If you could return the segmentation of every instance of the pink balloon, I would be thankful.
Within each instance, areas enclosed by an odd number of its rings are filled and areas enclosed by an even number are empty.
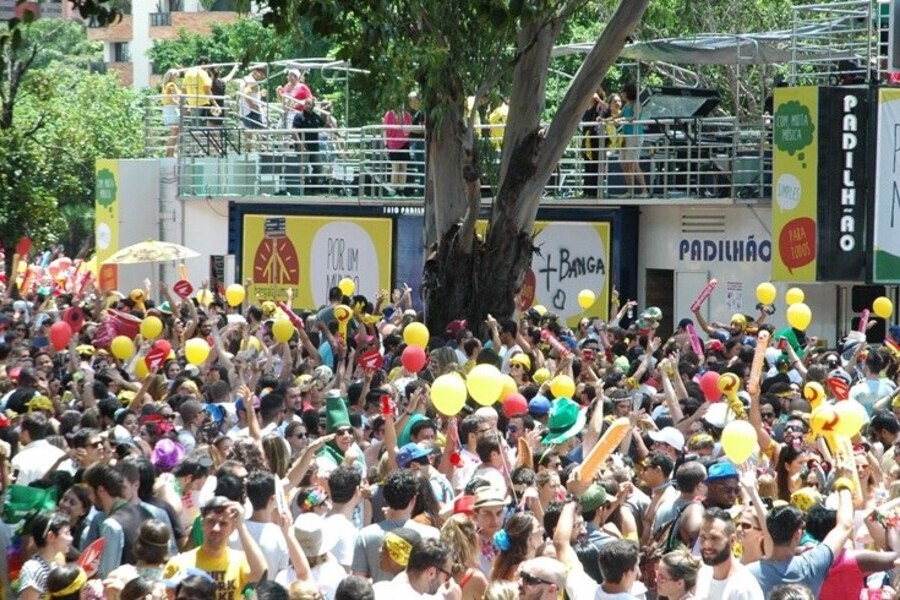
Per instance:
[[[504,414],[509,418],[515,415],[519,415],[527,412],[528,408],[527,400],[520,393],[517,392],[510,394],[503,399],[502,404]]]
[[[65,349],[72,337],[73,333],[71,326],[67,322],[59,321],[52,325],[49,331],[49,339],[53,347],[58,351]]]
[[[427,357],[424,350],[420,347],[410,345],[405,348],[401,356],[401,361],[405,369],[411,373],[417,373],[423,369],[427,362]]]
[[[713,371],[707,371],[700,379],[699,384],[707,401],[710,402],[717,402],[721,399],[722,393],[718,387],[719,374]]]

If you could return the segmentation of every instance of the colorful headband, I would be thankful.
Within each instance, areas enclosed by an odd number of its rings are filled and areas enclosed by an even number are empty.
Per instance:
[[[51,598],[63,597],[79,592],[86,583],[88,578],[84,570],[80,569],[79,570],[77,577],[66,587],[60,590],[53,592],[49,592],[48,595]]]
[[[327,497],[326,493],[322,488],[316,487],[311,491],[303,501],[302,508],[306,511],[311,511],[317,506],[326,501]]]
[[[401,567],[406,568],[408,564],[412,547],[409,542],[392,532],[388,532],[384,534],[383,542],[384,548],[391,559]]]

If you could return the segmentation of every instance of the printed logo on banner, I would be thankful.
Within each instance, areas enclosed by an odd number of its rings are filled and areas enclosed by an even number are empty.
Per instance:
[[[256,249],[253,261],[253,282],[271,285],[297,285],[300,276],[298,255],[293,243],[286,235],[286,226],[284,218],[272,218],[265,221],[265,236],[259,243]]]
[[[775,181],[773,211],[773,240],[775,247],[772,269],[774,279],[788,281],[815,281],[817,250],[816,224],[818,155],[818,89],[814,87],[777,88],[775,93],[773,177]]]

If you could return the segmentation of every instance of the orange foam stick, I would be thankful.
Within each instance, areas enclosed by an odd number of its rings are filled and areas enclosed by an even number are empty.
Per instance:
[[[628,418],[623,417],[613,421],[575,472],[576,480],[583,481],[592,478],[596,470],[619,446],[630,431],[631,425]]]
[[[758,395],[760,391],[760,379],[765,357],[765,352],[767,348],[769,340],[769,333],[764,330],[759,332],[747,384],[747,388],[751,395]]]

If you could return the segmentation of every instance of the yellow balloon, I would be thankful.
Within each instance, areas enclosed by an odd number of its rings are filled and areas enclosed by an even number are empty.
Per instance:
[[[757,437],[756,432],[752,424],[747,421],[741,420],[736,420],[727,424],[723,430],[721,437],[721,442],[723,450],[727,457],[733,462],[737,464],[744,463],[754,453],[757,442]]]
[[[140,323],[140,332],[142,337],[147,340],[152,340],[159,336],[163,329],[163,323],[157,316],[148,316]]]
[[[226,288],[225,295],[227,303],[233,307],[239,306],[244,300],[246,293],[245,288],[241,285],[236,283],[230,285]]]
[[[518,392],[518,387],[515,381],[512,377],[507,374],[503,374],[502,377],[503,384],[501,393],[499,398],[505,398],[511,394]]]
[[[135,374],[140,378],[146,377],[149,373],[149,369],[146,363],[146,360],[142,359],[135,362]]]
[[[594,303],[596,299],[594,292],[589,289],[584,289],[579,292],[577,300],[580,307],[585,310],[591,307]]]
[[[439,376],[433,383],[430,392],[431,401],[437,411],[446,416],[451,417],[457,415],[465,404],[467,394],[466,383],[454,373]]]
[[[466,380],[466,386],[469,393],[476,402],[485,406],[489,406],[493,404],[500,398],[503,388],[503,380],[502,375],[498,369],[494,366],[489,364],[481,364],[475,366],[469,373]]]
[[[208,290],[201,290],[197,293],[196,297],[199,304],[205,307],[207,307],[212,303],[213,299],[212,293]]]
[[[550,372],[545,366],[536,370],[533,376],[533,379],[537,385],[541,385],[550,379]]]
[[[872,306],[874,314],[880,318],[887,319],[893,314],[893,303],[886,297],[882,296],[875,299]]]
[[[355,290],[355,283],[352,279],[348,278],[344,278],[339,281],[338,286],[344,296],[352,296]]]
[[[250,349],[260,352],[262,351],[262,344],[259,339],[255,336],[251,336],[245,341],[241,341],[241,350],[245,350]]]
[[[797,287],[793,287],[788,289],[785,295],[785,299],[788,306],[791,306],[798,303],[802,303],[805,299],[805,295],[802,289]]]
[[[133,356],[135,349],[133,341],[127,336],[120,335],[113,339],[110,345],[110,351],[115,357],[121,360],[126,360]]]
[[[858,401],[852,400],[845,400],[835,403],[834,410],[838,420],[834,427],[835,431],[840,435],[852,437],[859,433],[865,423],[869,419],[867,411]]]
[[[280,318],[275,320],[272,326],[272,333],[276,341],[284,343],[289,341],[295,333],[295,328],[292,322],[286,318]]]
[[[812,319],[811,309],[805,304],[801,302],[799,302],[789,306],[786,313],[786,317],[788,322],[792,328],[802,331],[806,330]]]
[[[777,295],[777,291],[774,285],[769,282],[763,282],[758,285],[756,291],[757,300],[761,303],[767,305],[771,305],[775,300]]]
[[[207,341],[202,338],[191,338],[185,342],[185,357],[190,364],[197,366],[199,366],[205,362],[210,353],[210,347]]]
[[[576,387],[572,378],[566,375],[557,375],[551,382],[550,388],[554,398],[559,398],[564,397],[572,399],[575,393]]]
[[[803,395],[813,410],[817,409],[826,397],[825,391],[823,387],[820,383],[813,381],[806,383],[803,389]]]
[[[417,322],[411,322],[403,330],[403,340],[409,345],[414,345],[422,348],[426,348],[429,340],[429,332],[427,328],[423,323]]]

